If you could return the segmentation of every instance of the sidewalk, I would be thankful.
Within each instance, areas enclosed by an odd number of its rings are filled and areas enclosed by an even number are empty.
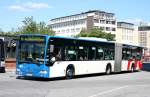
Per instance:
[[[15,73],[16,71],[16,69],[6,69],[5,68],[6,72],[12,73]]]

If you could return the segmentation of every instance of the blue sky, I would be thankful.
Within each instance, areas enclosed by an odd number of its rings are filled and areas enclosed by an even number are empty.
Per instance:
[[[150,22],[150,11],[149,13],[150,5],[150,0],[1,0],[0,3],[0,28],[4,31],[11,31],[12,28],[16,29],[21,26],[22,26],[22,22],[26,16],[27,17],[33,16],[36,21],[43,21],[48,22],[50,19],[63,16],[75,14],[83,12],[90,10],[99,10],[115,13],[117,20],[122,21],[127,21],[134,22],[142,20],[148,22]]]

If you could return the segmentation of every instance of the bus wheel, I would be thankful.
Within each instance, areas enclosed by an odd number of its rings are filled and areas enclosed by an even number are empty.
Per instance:
[[[106,75],[112,74],[111,73],[111,65],[107,65],[106,70]]]
[[[72,66],[68,66],[70,67],[67,67],[66,72],[66,79],[72,79],[74,76],[74,68]]]
[[[134,65],[132,65],[131,70],[131,72],[134,72],[135,70]]]

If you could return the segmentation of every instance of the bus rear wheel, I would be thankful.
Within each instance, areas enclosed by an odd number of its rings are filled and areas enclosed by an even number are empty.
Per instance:
[[[107,65],[106,70],[106,75],[112,74],[111,73],[111,66],[109,65]]]
[[[134,72],[135,70],[134,65],[132,65],[131,70],[131,72]]]
[[[74,76],[74,68],[72,67],[68,67],[66,70],[66,79],[72,79]]]

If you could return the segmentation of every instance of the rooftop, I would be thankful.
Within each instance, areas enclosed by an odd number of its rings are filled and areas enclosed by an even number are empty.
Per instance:
[[[139,26],[138,29],[140,31],[150,31],[150,26]]]
[[[133,23],[125,22],[117,22],[117,24],[123,24],[134,25]]]
[[[90,10],[86,12],[80,12],[82,13],[72,15],[60,17],[52,19],[50,20],[56,20],[57,19],[69,17],[74,16],[85,14],[98,12],[99,13],[103,13],[107,14],[116,15],[113,13],[109,13],[104,11],[96,10]]]

